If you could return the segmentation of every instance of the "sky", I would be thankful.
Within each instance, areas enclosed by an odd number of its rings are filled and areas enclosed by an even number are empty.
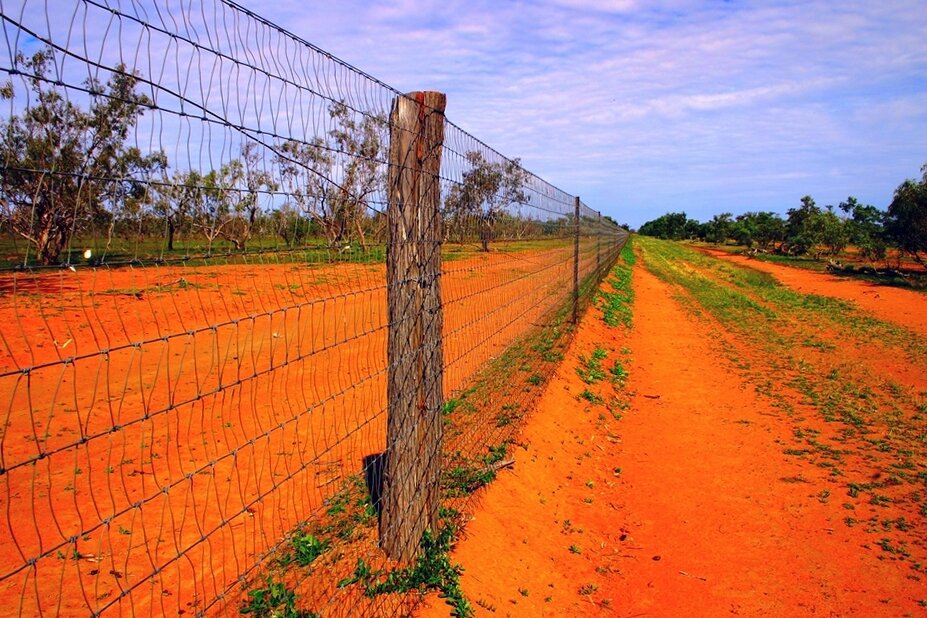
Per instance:
[[[703,221],[718,213],[769,210],[783,214],[810,194],[820,205],[837,204],[851,195],[885,209],[896,187],[907,178],[919,178],[927,157],[927,4],[924,0],[731,2],[675,0],[419,0],[377,1],[238,0],[244,6],[401,91],[438,90],[448,94],[447,118],[505,155],[520,158],[525,168],[619,221],[635,227],[666,212],[681,211]]]

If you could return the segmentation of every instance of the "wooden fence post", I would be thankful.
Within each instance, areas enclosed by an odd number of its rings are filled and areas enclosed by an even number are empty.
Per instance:
[[[602,228],[601,221],[602,219],[601,212],[598,212],[598,217],[596,235],[596,255],[597,259],[596,266],[596,270],[597,276],[601,276],[599,272],[601,268],[601,244]]]
[[[572,321],[574,325],[578,323],[579,311],[579,250],[580,228],[580,206],[581,202],[580,197],[576,196],[574,204],[574,249],[573,272],[573,310]]]
[[[387,215],[388,235],[386,260],[388,315],[387,438],[380,513],[380,544],[390,558],[409,563],[416,555],[425,529],[437,530],[440,499],[443,387],[442,308],[440,294],[441,249],[443,234],[440,212],[440,167],[444,134],[445,94],[436,92],[415,92],[395,98],[390,118],[390,136]]]

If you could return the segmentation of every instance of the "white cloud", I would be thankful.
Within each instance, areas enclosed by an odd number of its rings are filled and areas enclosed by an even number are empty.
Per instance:
[[[923,0],[894,0],[890,2],[803,0],[745,3],[686,0],[396,0],[389,2],[346,0],[336,3],[308,3],[303,0],[244,0],[249,8],[402,91],[431,88],[447,92],[450,119],[505,154],[521,158],[527,168],[617,218],[638,223],[670,208],[690,210],[784,209],[808,192],[824,204],[853,194],[883,206],[900,180],[915,175],[927,156],[927,42],[923,26]],[[623,214],[625,199],[639,205],[640,211]]]
[[[301,16],[302,1],[280,11],[296,32],[403,90],[436,87],[449,93],[449,116],[461,126],[508,155],[521,157],[526,167],[614,216],[636,222],[691,201],[690,209],[786,209],[804,193],[820,193],[823,204],[848,192],[883,205],[898,181],[916,172],[927,138],[927,118],[918,110],[927,81],[927,44],[917,15],[923,13],[922,0],[900,0],[892,3],[803,1],[747,4],[689,1],[571,0],[500,2],[449,0],[445,2],[341,3],[339,11]],[[642,212],[623,215],[620,204],[627,198],[641,205]],[[275,4],[258,10],[273,14]]]

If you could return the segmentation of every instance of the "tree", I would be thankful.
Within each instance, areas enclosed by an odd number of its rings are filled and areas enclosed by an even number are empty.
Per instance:
[[[844,221],[835,213],[833,205],[828,205],[825,210],[820,212],[820,216],[821,243],[827,248],[827,252],[832,256],[839,254],[846,247],[848,240],[847,230]]]
[[[748,212],[737,216],[731,231],[731,236],[739,244],[752,248],[755,243],[761,250],[768,250],[772,244],[782,242],[785,237],[785,223],[779,215],[772,212],[766,211],[762,212]]]
[[[316,137],[309,141],[288,140],[281,145],[276,159],[293,203],[319,226],[331,246],[335,246],[355,237],[366,251],[366,234],[367,212],[371,201],[383,188],[385,179],[382,166],[383,150],[382,134],[387,122],[381,115],[366,115],[358,122],[350,109],[342,103],[335,103],[328,112],[335,125],[325,138]]]
[[[811,196],[801,197],[801,207],[787,210],[786,235],[786,244],[788,248],[788,252],[794,255],[803,255],[813,251],[823,240],[823,229],[822,212]]]
[[[890,238],[894,241],[902,252],[906,253],[927,269],[927,164],[921,167],[922,177],[920,181],[908,179],[895,190],[893,199],[888,208],[885,219],[885,229]]]
[[[733,223],[732,217],[732,213],[723,213],[718,215],[714,215],[712,219],[706,224],[706,234],[705,239],[709,242],[716,244],[720,244],[725,242],[730,237]]]
[[[521,167],[519,159],[488,162],[480,151],[470,151],[465,156],[471,168],[463,173],[461,183],[453,185],[445,200],[445,213],[452,226],[460,230],[464,229],[468,220],[476,220],[478,227],[482,250],[489,251],[489,244],[495,237],[496,224],[504,214],[515,216],[506,210],[514,204],[528,204],[528,196],[524,189],[528,176],[526,171]]]
[[[153,159],[125,145],[130,131],[151,101],[135,91],[138,75],[127,72],[124,65],[117,66],[105,86],[93,77],[83,82],[90,94],[89,109],[85,112],[67,98],[48,75],[54,56],[52,49],[44,49],[27,59],[18,53],[14,64],[27,78],[33,100],[24,112],[0,124],[0,152],[4,165],[0,170],[0,212],[13,231],[33,245],[39,260],[44,264],[56,263],[75,232],[85,229],[97,216],[112,217],[115,208],[130,195],[139,196],[134,179],[164,161],[162,153]],[[0,91],[2,98],[13,99],[13,85],[8,83]]]
[[[861,256],[870,260],[881,260],[885,258],[887,247],[886,236],[883,221],[885,214],[877,208],[871,205],[862,205],[855,197],[849,196],[847,200],[839,204],[838,208],[848,215],[846,223],[846,230],[848,242],[858,248]]]
[[[311,234],[314,223],[311,220],[303,218],[300,213],[291,203],[288,202],[275,209],[270,213],[269,222],[275,234],[282,239],[287,247],[291,247],[296,243],[302,242],[307,235]]]
[[[267,191],[275,191],[278,187],[271,174],[261,168],[258,153],[258,146],[253,142],[247,142],[242,146],[240,159],[229,162],[220,171],[225,189],[223,197],[228,206],[229,223],[221,229],[223,236],[235,245],[236,250],[244,250],[248,241],[253,237],[258,215],[260,211],[261,195]]]
[[[730,229],[730,237],[739,245],[743,245],[749,248],[753,247],[756,239],[757,229],[757,223],[755,218],[750,215],[755,213],[745,213],[745,214],[737,216]]]
[[[762,250],[768,250],[773,243],[780,243],[784,241],[786,233],[786,223],[778,214],[767,211],[762,212],[751,213],[753,222],[755,226],[754,239],[759,245]]]
[[[495,233],[516,240],[522,240],[528,238],[541,236],[543,233],[543,227],[538,220],[527,217],[517,216],[507,212],[501,212],[497,220]]]
[[[333,161],[332,155],[321,138],[316,137],[309,142],[290,140],[283,143],[277,158],[281,176],[287,184],[287,194],[290,199],[288,203],[315,221],[330,245],[335,245],[341,234],[337,216],[334,210],[333,187],[330,178]]]
[[[129,227],[140,229],[158,195],[157,190],[153,189],[149,180],[154,175],[162,175],[168,166],[167,157],[162,151],[145,156],[137,147],[128,147],[118,161],[111,180],[102,184],[101,201],[106,208],[97,213],[108,213],[110,219],[107,234],[107,244],[111,241],[117,223],[122,228],[124,235],[128,238]]]
[[[333,207],[338,216],[341,237],[355,235],[365,252],[367,248],[364,225],[371,199],[384,188],[385,177],[381,163],[383,156],[383,131],[388,124],[382,115],[364,115],[358,123],[353,112],[343,103],[337,103],[330,110],[330,117],[337,124],[329,133],[334,150],[338,153],[342,170],[333,199]]]
[[[173,175],[169,176],[165,173],[157,190],[157,195],[152,202],[151,209],[154,214],[166,227],[167,251],[173,251],[176,235],[184,226],[194,211],[199,189],[199,175],[194,172],[188,172],[174,171]]]
[[[698,221],[689,219],[684,211],[677,213],[668,213],[661,216],[654,220],[645,223],[639,228],[639,233],[646,236],[652,236],[664,239],[678,240],[692,237],[697,234],[699,225]]]
[[[705,240],[708,234],[708,223],[701,223],[695,219],[688,219],[683,226],[680,238],[691,239]]]
[[[212,170],[204,175],[194,170],[189,171],[184,179],[185,195],[190,201],[190,221],[193,228],[199,230],[207,240],[206,254],[211,254],[213,244],[222,234],[225,227],[230,224],[229,207],[227,196],[229,186],[225,183],[230,182],[230,173],[225,165],[220,171]]]

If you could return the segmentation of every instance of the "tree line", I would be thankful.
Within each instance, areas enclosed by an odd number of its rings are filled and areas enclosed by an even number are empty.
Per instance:
[[[718,243],[732,242],[762,251],[798,256],[810,256],[816,259],[837,255],[850,245],[855,246],[862,257],[871,261],[884,260],[889,249],[894,247],[927,268],[927,163],[921,169],[922,179],[907,179],[896,188],[892,201],[884,211],[874,206],[862,203],[852,196],[837,205],[818,206],[810,195],[801,198],[799,206],[788,210],[785,218],[774,212],[747,212],[736,217],[729,213],[721,213],[704,223],[688,218],[685,212],[668,213],[645,223],[638,230],[639,234],[674,240],[690,239]]]
[[[56,56],[47,48],[28,58],[19,53],[15,63],[29,89],[29,103],[23,112],[0,120],[0,230],[27,242],[39,263],[57,264],[74,239],[89,235],[113,238],[160,238],[166,251],[173,251],[177,238],[198,238],[208,254],[219,239],[235,250],[245,250],[254,239],[273,237],[290,246],[312,239],[334,248],[356,243],[362,250],[385,235],[384,205],[388,122],[383,115],[356,113],[340,101],[329,105],[330,131],[307,141],[288,139],[269,145],[246,140],[235,157],[213,170],[171,169],[166,152],[144,153],[128,139],[144,114],[157,106],[149,97],[138,92],[140,76],[119,64],[105,84],[92,77],[83,83],[89,103],[85,109],[72,101],[49,73]],[[531,203],[526,187],[530,177],[517,160],[488,161],[479,150],[463,153],[467,168],[444,196],[445,236],[452,239],[478,238],[484,251],[495,238],[518,239],[558,233],[558,223],[520,217],[516,206]],[[16,95],[11,81],[0,86],[0,98],[12,101]],[[264,160],[265,148],[273,153],[269,167]]]

